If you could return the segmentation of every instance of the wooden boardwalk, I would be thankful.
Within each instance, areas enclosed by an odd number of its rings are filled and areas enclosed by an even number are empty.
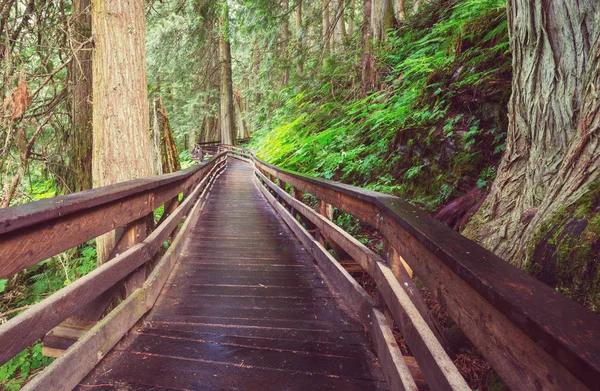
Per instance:
[[[388,389],[370,340],[359,321],[344,308],[343,300],[326,282],[310,256],[276,214],[254,185],[252,166],[230,158],[228,169],[216,182],[197,224],[189,235],[180,260],[166,284],[154,308],[100,363],[80,384],[77,389],[106,390],[110,389],[155,390],[181,389],[204,390],[218,389],[255,390],[321,390],[326,389],[359,390]]]

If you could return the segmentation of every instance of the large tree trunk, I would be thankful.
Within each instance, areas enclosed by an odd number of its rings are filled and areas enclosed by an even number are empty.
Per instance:
[[[514,264],[523,267],[531,263],[540,241],[551,242],[548,235],[554,232],[563,240],[565,235],[556,233],[570,220],[559,216],[564,212],[577,214],[568,207],[582,204],[587,196],[594,195],[591,186],[599,181],[600,153],[598,135],[600,127],[600,98],[597,91],[600,84],[600,20],[596,2],[592,0],[579,1],[563,0],[549,4],[543,1],[510,0],[508,11],[513,62],[513,91],[509,105],[509,126],[506,151],[490,194],[464,233]],[[586,216],[579,216],[583,223],[599,213],[591,208]],[[565,248],[571,254],[578,250],[577,240]],[[600,236],[596,234],[596,246]]]
[[[405,8],[405,0],[393,0],[393,5],[394,15],[397,22],[400,22],[404,20],[406,15]]]
[[[221,140],[223,144],[235,145],[235,124],[233,94],[230,42],[227,35],[228,15],[228,9],[225,5],[219,19],[220,29],[219,46],[221,78],[220,99]]]
[[[282,40],[280,50],[280,60],[283,66],[283,72],[281,85],[286,87],[289,82],[289,71],[288,50],[288,45],[290,40],[289,25],[289,17],[288,13],[289,9],[289,0],[282,0],[282,8],[284,15],[281,26],[282,34]]]
[[[393,5],[391,0],[372,0],[371,19],[372,38],[375,43],[386,40],[387,30],[391,28],[393,23],[394,15]]]
[[[152,171],[153,175],[159,175],[163,174],[163,170],[162,166],[160,141],[161,137],[160,120],[160,101],[158,96],[155,96],[153,103],[153,125],[151,131],[151,159]]]
[[[151,175],[148,105],[146,73],[145,26],[144,3],[140,0],[93,0],[92,17],[94,42],[93,59],[93,151],[92,170],[94,188]],[[114,246],[115,236],[114,232],[98,238],[97,245],[99,264],[104,261]]]
[[[354,33],[356,16],[355,14],[356,6],[356,0],[350,0],[349,7],[349,15],[348,30],[348,34],[352,37]]]
[[[155,130],[157,130],[160,142],[160,157],[162,173],[169,173],[181,170],[178,152],[172,134],[166,110],[163,99],[159,96],[155,96],[154,105],[156,113],[157,124],[155,126]]]
[[[344,14],[345,4],[345,0],[337,0],[335,4],[335,12],[333,20],[334,26],[333,31],[334,29],[334,47],[337,52],[343,48],[343,42],[345,38],[346,34],[345,21]]]
[[[303,39],[305,32],[302,27],[302,0],[298,0],[297,3],[295,16],[296,18],[296,47],[297,53],[296,58],[297,64],[297,68],[296,70],[299,77],[303,74]]]
[[[330,0],[323,0],[322,5],[323,9],[322,10],[322,27],[323,35],[322,33],[323,39],[323,50],[325,54],[329,54],[331,49],[331,42],[330,19],[330,11],[329,13],[330,5]]]
[[[68,145],[67,152],[69,159],[65,180],[69,191],[76,192],[92,188],[92,145],[93,141],[92,120],[93,113],[92,102],[92,60],[91,43],[83,46],[80,45],[91,38],[91,0],[73,0],[71,42],[73,49],[73,60],[70,64],[69,72],[73,88],[72,93],[72,125],[67,143]]]
[[[249,133],[247,124],[243,114],[244,112],[243,98],[241,92],[236,87],[235,92],[235,106],[237,126],[238,131],[237,136],[240,139],[245,139],[249,137]]]
[[[371,39],[372,35],[371,26],[372,0],[363,0],[363,11],[362,34],[362,73],[361,77],[362,91],[362,95],[366,96],[368,92],[372,87],[374,83],[374,71],[373,67],[374,59],[371,50]]]
[[[256,38],[254,43],[254,47],[252,52],[253,58],[253,74],[255,78],[256,85],[260,85],[261,82],[260,77],[260,70],[262,62],[263,57],[262,56],[262,51],[260,50],[258,38]],[[257,106],[261,103],[262,95],[258,88],[255,93],[254,100],[254,105]]]

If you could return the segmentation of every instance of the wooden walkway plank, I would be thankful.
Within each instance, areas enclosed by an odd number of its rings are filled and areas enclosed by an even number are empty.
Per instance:
[[[197,224],[189,234],[180,259],[152,310],[77,387],[82,390],[96,390],[120,388],[137,390],[226,389],[302,390],[315,389],[372,390],[389,389],[371,341],[358,319],[347,308],[339,294],[332,290],[315,265],[312,257],[280,219],[254,185],[252,166],[230,158],[228,168],[215,184],[207,199]]]

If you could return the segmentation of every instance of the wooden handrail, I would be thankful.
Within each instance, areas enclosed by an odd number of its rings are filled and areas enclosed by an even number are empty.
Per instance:
[[[179,206],[169,211],[165,210],[166,216],[150,235],[142,241],[129,247],[108,262],[0,326],[0,365],[43,336],[51,329],[131,274],[153,258],[168,237],[176,235],[178,224],[205,193],[215,177],[226,164],[226,153],[220,153],[205,163],[177,173],[136,180],[12,208],[0,210],[0,219],[4,230],[0,237],[0,268],[2,275],[7,276],[48,257],[85,242],[96,236],[136,221],[152,212],[162,204],[176,205],[180,194],[184,192],[184,200]],[[26,261],[12,258],[15,254],[27,254]],[[180,243],[181,236],[177,235],[175,242]],[[7,220],[15,223],[6,224]]]
[[[159,176],[134,180],[63,196],[51,198],[0,210],[0,278],[4,278],[46,259],[119,227],[124,227],[129,223],[149,214],[161,205],[188,189],[212,168],[216,160],[223,158],[223,153],[214,157],[205,164],[198,165],[178,172]]]
[[[222,145],[220,140],[216,141],[198,142],[194,145],[199,146],[217,146]],[[237,143],[245,143],[249,141],[251,139],[249,138],[244,138],[242,139],[236,139]]]
[[[399,198],[331,181],[310,177],[269,164],[255,157],[252,151],[240,147],[221,146],[233,155],[244,160],[252,161],[262,174],[293,186],[294,190],[311,194],[320,200],[350,214],[378,230],[446,309],[451,317],[512,389],[597,389],[600,384],[600,318],[588,310],[468,239],[438,222],[422,211]]]

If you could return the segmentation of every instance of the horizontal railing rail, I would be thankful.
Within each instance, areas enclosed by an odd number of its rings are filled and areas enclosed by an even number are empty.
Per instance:
[[[222,144],[220,140],[218,141],[212,141],[202,142],[198,142],[194,145],[202,147],[203,146],[218,146]],[[249,138],[241,138],[236,140],[238,142],[236,143],[242,144],[246,143],[251,139]]]
[[[78,314],[116,286],[122,286],[125,292],[123,301],[29,385],[29,389],[63,389],[73,387],[118,341],[153,304],[182,248],[183,236],[197,212],[199,204],[216,178],[226,165],[227,153],[220,153],[205,163],[176,173],[140,179],[0,210],[0,278],[9,276],[41,261],[113,230],[122,232],[108,261],[89,273],[13,318],[0,326],[0,366],[71,316]],[[158,223],[154,225],[153,211],[164,205],[164,212]],[[172,242],[165,254],[158,252],[169,237]],[[63,371],[71,365],[77,368]],[[185,219],[184,226],[178,226]]]
[[[415,355],[423,347],[424,335],[419,336],[407,320],[406,312],[410,312],[390,283],[388,269],[392,270],[400,282],[406,282],[404,274],[397,271],[407,268],[419,278],[511,389],[598,389],[600,385],[600,317],[468,239],[438,222],[422,211],[399,198],[331,181],[310,177],[269,164],[255,157],[252,151],[240,147],[222,146],[232,156],[254,164],[260,181],[281,202],[312,227],[312,231],[326,239],[332,248],[347,252],[374,278],[388,307]],[[363,248],[359,250],[356,243],[334,224],[324,221],[334,206],[377,229],[384,237],[387,256],[385,262]],[[319,200],[320,209],[318,214],[301,202],[304,193],[308,193]],[[423,357],[420,363],[424,372],[428,371],[429,362]],[[410,290],[402,283],[401,288],[408,294]],[[286,188],[286,184],[291,185],[291,195]],[[430,374],[429,380],[439,378]]]

